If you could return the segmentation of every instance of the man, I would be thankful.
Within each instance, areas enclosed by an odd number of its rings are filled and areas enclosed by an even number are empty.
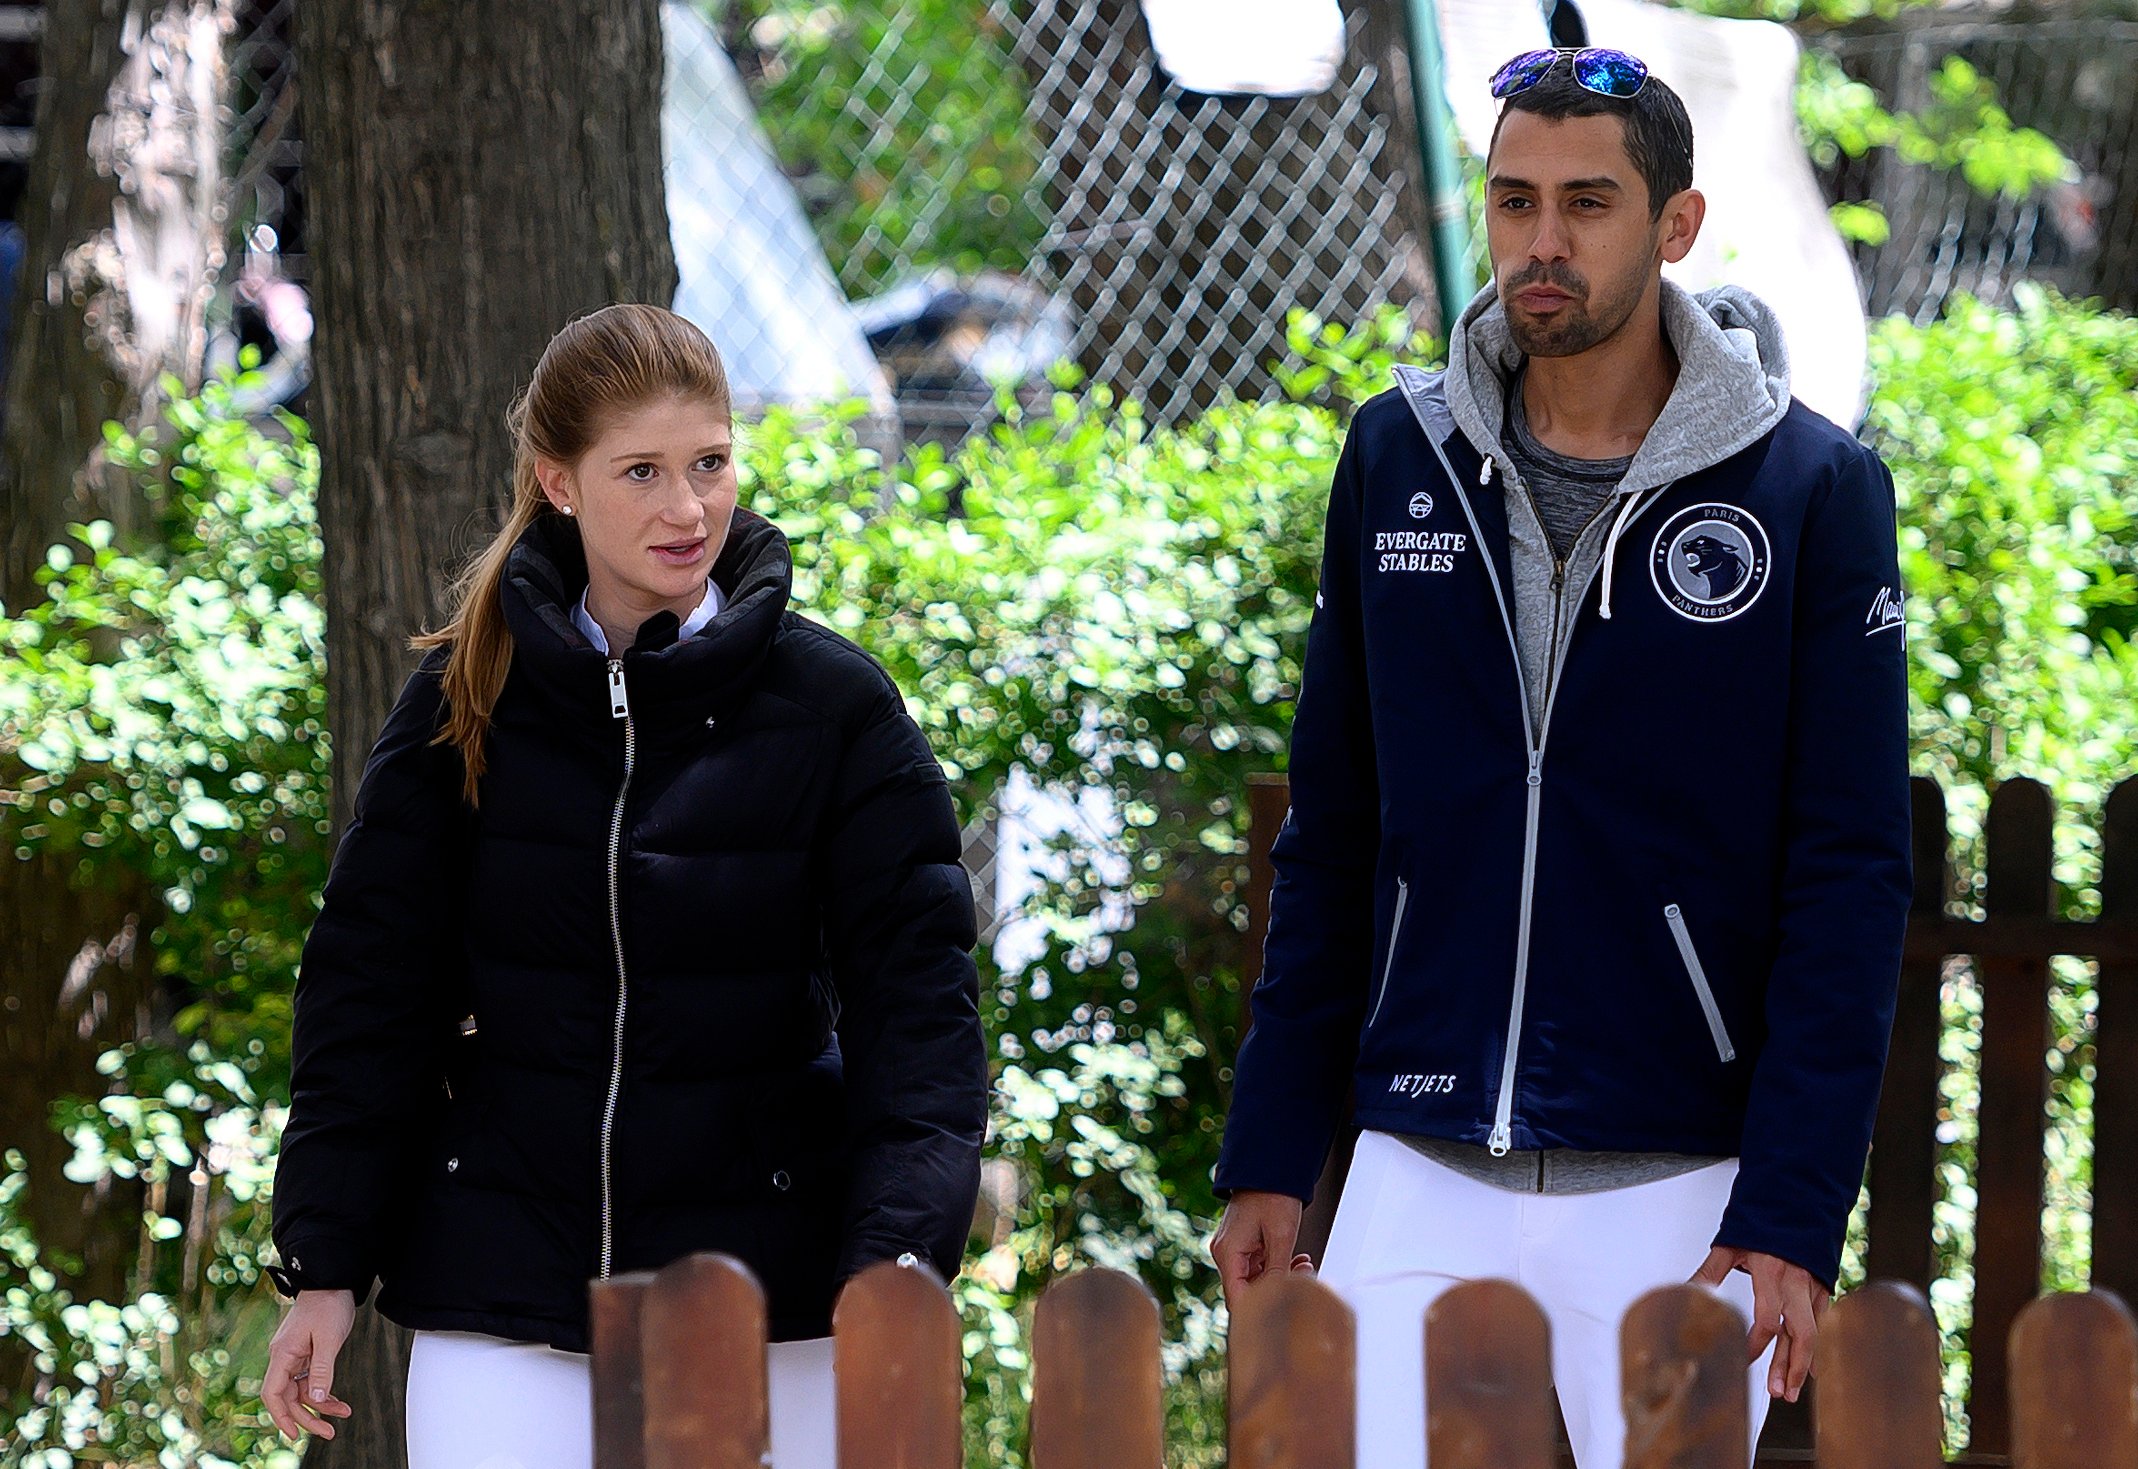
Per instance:
[[[1422,1315],[1439,1292],[1465,1278],[1516,1279],[1548,1312],[1560,1402],[1581,1469],[1616,1469],[1622,1452],[1617,1332],[1625,1308],[1653,1287],[1699,1278],[1749,1315],[1754,1436],[1770,1397],[1799,1395],[1863,1170],[1890,1025],[1910,885],[1905,689],[1892,482],[1876,455],[1792,399],[1777,321],[1750,295],[1727,287],[1695,299],[1659,274],[1691,249],[1704,216],[1683,103],[1632,56],[1593,49],[1520,56],[1494,82],[1505,102],[1487,165],[1487,224],[1495,282],[1462,313],[1443,374],[1411,370],[1359,412],[1337,468],[1291,757],[1292,808],[1276,844],[1271,926],[1216,1181],[1230,1202],[1212,1249],[1231,1299],[1263,1272],[1286,1267],[1348,1090],[1363,1129],[1321,1272],[1359,1316],[1359,1463],[1385,1469],[1423,1463]]]

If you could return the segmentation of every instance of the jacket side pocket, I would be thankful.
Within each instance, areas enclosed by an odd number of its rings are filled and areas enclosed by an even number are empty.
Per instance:
[[[1733,1061],[1736,1053],[1679,905],[1671,902],[1664,909],[1664,915],[1707,1022],[1719,1059],[1725,1063]]]
[[[1397,881],[1397,894],[1388,948],[1374,1003],[1367,1021],[1369,1031],[1376,1021],[1385,1000],[1398,944],[1402,934],[1408,895],[1408,879],[1399,877]]]

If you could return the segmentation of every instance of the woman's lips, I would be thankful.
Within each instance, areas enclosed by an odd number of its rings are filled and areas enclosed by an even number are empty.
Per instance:
[[[667,564],[682,566],[694,563],[703,555],[707,542],[706,537],[698,537],[690,540],[659,545],[650,548],[655,556]]]

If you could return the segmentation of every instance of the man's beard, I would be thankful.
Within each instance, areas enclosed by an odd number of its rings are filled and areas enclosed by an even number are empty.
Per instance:
[[[1500,290],[1510,334],[1519,350],[1531,357],[1566,357],[1583,353],[1614,335],[1631,316],[1645,290],[1645,278],[1634,278],[1621,294],[1592,304],[1587,283],[1572,271],[1537,264],[1511,280]],[[1525,317],[1510,300],[1518,290],[1542,284],[1567,293],[1573,298],[1544,321]]]

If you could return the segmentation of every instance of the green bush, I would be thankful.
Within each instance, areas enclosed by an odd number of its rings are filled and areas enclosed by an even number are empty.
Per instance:
[[[1119,825],[1065,838],[1026,907],[1040,950],[1027,965],[984,968],[995,1083],[982,1235],[955,1290],[967,1327],[969,1445],[975,1462],[1022,1464],[1030,1307],[1051,1275],[1087,1262],[1136,1270],[1164,1311],[1176,1462],[1222,1463],[1224,1317],[1204,1253],[1217,1206],[1209,1184],[1241,1019],[1247,776],[1281,767],[1318,563],[1320,515],[1347,408],[1384,382],[1389,360],[1427,351],[1395,317],[1347,330],[1295,319],[1281,379],[1301,401],[1226,406],[1171,428],[1100,392],[1070,395],[954,452],[922,447],[890,476],[854,440],[851,415],[774,414],[744,433],[745,492],[795,539],[799,601],[882,657],[913,701],[969,818],[985,814],[1013,776],[1056,792],[1102,791]],[[268,1156],[286,1092],[287,999],[298,937],[324,874],[325,753],[311,451],[298,424],[258,434],[212,388],[153,443],[121,444],[164,512],[166,549],[124,555],[94,526],[55,556],[47,600],[0,625],[0,851],[51,840],[80,845],[88,877],[121,862],[172,896],[155,944],[160,969],[193,998],[169,1044],[111,1056],[112,1097],[55,1102],[83,1180],[132,1169],[153,1181],[140,1289],[130,1303],[73,1302],[0,1197],[0,1331],[36,1347],[43,1405],[0,1453],[9,1467],[90,1451],[177,1462],[267,1463],[277,1453],[251,1402],[273,1305],[256,1281]],[[1901,484],[1918,767],[1950,783],[1958,811],[1980,813],[1986,783],[2019,771],[2047,777],[2062,803],[2060,851],[2069,905],[2089,906],[2097,859],[2084,836],[2103,791],[2130,769],[2138,574],[2132,558],[2135,332],[2130,320],[2036,295],[2008,314],[1964,302],[1936,327],[1880,326],[1872,426]],[[2090,992],[2083,973],[2060,988],[2062,1144],[2052,1178],[2054,1270],[2082,1279]],[[1972,1014],[1967,984],[1953,986],[1941,1317],[1959,1344],[1971,1240]]]
[[[1873,331],[1870,365],[1878,385],[1867,427],[1894,468],[1901,495],[1903,575],[1909,594],[1915,766],[1947,787],[1964,901],[1979,906],[1983,871],[1980,837],[1989,791],[2000,779],[2025,774],[2048,782],[2056,802],[2055,869],[2061,905],[2069,917],[2098,911],[2100,805],[2138,759],[2138,385],[2138,322],[2022,286],[2012,312],[1959,299],[1940,322],[1920,329],[1889,319]],[[2050,989],[2045,1286],[2082,1287],[2090,1273],[2095,972],[2090,961],[2058,960]],[[1939,1271],[1931,1296],[1945,1334],[1949,1393],[1958,1398],[1967,1376],[1982,996],[1974,973],[1963,968],[1946,985],[1936,1242]]]

